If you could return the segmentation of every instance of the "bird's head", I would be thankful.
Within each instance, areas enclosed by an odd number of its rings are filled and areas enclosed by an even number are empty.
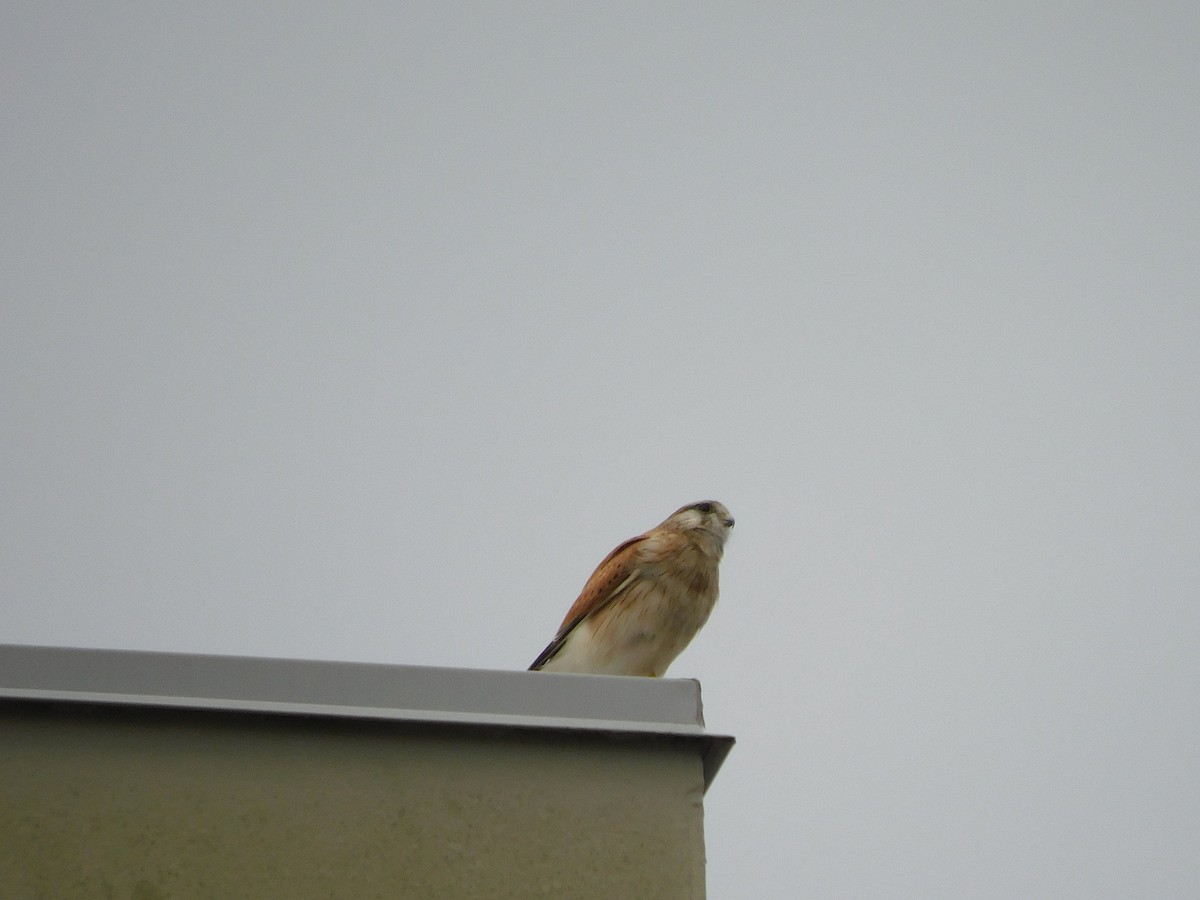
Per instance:
[[[683,506],[662,523],[662,527],[683,531],[698,531],[706,533],[717,540],[719,545],[723,545],[730,530],[734,525],[734,520],[725,506],[718,501],[700,501]]]

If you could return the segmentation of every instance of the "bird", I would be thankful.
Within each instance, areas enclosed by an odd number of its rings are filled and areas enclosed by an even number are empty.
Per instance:
[[[618,545],[599,564],[572,605],[554,638],[530,666],[530,671],[660,677],[705,624],[718,598],[718,567],[734,519],[723,504],[709,500],[684,505],[651,530]]]

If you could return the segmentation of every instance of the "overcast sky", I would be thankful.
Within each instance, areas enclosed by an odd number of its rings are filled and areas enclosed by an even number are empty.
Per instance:
[[[1200,14],[1197,4],[293,4],[10,4],[0,15],[0,235],[0,641],[513,669],[530,664],[603,554],[690,500],[721,499],[737,518],[713,619],[669,674],[702,680],[709,728],[740,740],[705,802],[712,898],[1192,898],[1200,881]]]

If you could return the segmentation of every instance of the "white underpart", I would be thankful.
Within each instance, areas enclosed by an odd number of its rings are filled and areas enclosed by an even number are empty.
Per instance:
[[[607,652],[606,648],[592,638],[592,628],[591,623],[584,621],[574,628],[556,655],[542,666],[543,671],[580,672],[595,674],[622,675],[627,674],[625,660],[620,656],[615,656]]]
[[[635,581],[618,603],[627,604],[623,614],[580,622],[567,637],[559,651],[543,667],[544,671],[581,672],[594,674],[662,676],[708,619],[717,598],[716,589],[702,597],[692,596],[675,585],[668,586],[665,595],[677,598],[673,604],[665,600],[663,579],[643,579]]]
[[[570,634],[557,654],[543,666],[543,671],[576,672],[606,675],[661,675],[684,647],[675,652],[666,651],[661,642],[652,639],[642,632],[632,629],[620,630],[622,622],[609,624],[604,641],[593,637],[593,623],[585,621],[580,623]]]

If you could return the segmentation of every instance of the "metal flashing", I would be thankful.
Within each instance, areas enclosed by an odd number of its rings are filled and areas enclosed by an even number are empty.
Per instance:
[[[232,656],[13,645],[0,645],[0,699],[46,701],[376,720],[479,729],[499,728],[577,734],[616,734],[697,742],[703,758],[705,786],[711,783],[735,739],[707,733],[704,728],[699,681],[688,679],[655,679]]]

